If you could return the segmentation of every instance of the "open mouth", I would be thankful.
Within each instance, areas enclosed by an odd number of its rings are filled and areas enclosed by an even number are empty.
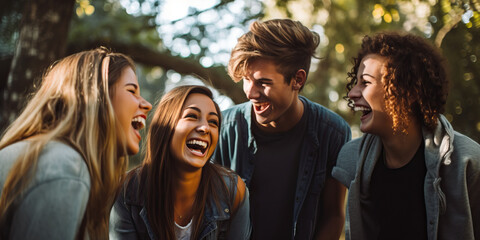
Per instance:
[[[267,102],[262,102],[264,103],[255,103],[254,106],[256,112],[261,112],[268,108],[271,105]]]
[[[354,109],[354,111],[360,111],[362,112],[362,116],[364,116],[368,114],[372,111],[372,109],[364,106],[355,106]]]
[[[131,123],[132,127],[136,130],[140,130],[144,128],[146,124],[145,118],[141,117],[137,117],[133,118]]]
[[[188,140],[186,144],[187,146],[192,152],[201,154],[201,155],[205,154],[206,151],[208,146],[208,143],[204,141],[195,139],[191,139],[193,140]]]

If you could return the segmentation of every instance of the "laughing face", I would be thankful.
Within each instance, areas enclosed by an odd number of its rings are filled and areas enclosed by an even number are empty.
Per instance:
[[[138,153],[139,149],[139,144],[141,137],[139,131],[145,127],[145,121],[147,113],[151,110],[152,106],[150,103],[140,96],[140,90],[136,76],[132,68],[126,67],[122,72],[121,77],[113,84],[113,95],[111,100],[119,126],[122,132],[117,134],[119,138],[118,140],[121,144],[125,144],[127,152],[130,155]]]
[[[215,149],[218,140],[219,126],[219,115],[212,100],[206,95],[198,93],[193,93],[189,95],[184,104],[180,118],[176,126],[170,145],[170,150],[175,159],[179,161],[181,165],[186,166],[190,169],[197,169],[202,168],[209,159]]]
[[[369,54],[362,59],[357,74],[357,83],[348,93],[349,98],[354,101],[354,110],[362,113],[361,119],[360,130],[365,133],[370,133],[382,136],[392,133],[392,119],[385,110],[385,92],[382,81],[385,71],[386,58],[376,54]]]
[[[303,112],[303,106],[298,98],[298,91],[299,87],[295,85],[297,81],[293,80],[287,85],[282,74],[277,71],[276,66],[273,61],[263,59],[259,59],[252,62],[247,69],[247,73],[243,80],[243,89],[247,97],[252,104],[256,122],[262,127],[268,129],[277,128],[282,125],[287,126],[292,125],[291,121],[297,121]]]

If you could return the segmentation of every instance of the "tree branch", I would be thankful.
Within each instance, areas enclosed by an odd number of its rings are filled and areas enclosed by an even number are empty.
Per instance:
[[[205,68],[197,61],[190,59],[171,55],[169,52],[160,52],[141,45],[129,45],[116,42],[108,42],[100,40],[95,40],[80,46],[78,43],[68,45],[69,54],[88,49],[92,49],[101,46],[105,46],[112,49],[117,52],[121,52],[130,56],[137,62],[149,66],[157,66],[167,70],[173,70],[181,74],[198,77],[208,85],[212,86],[222,93],[231,98],[234,103],[240,103],[246,101],[246,98],[240,86],[231,80],[223,67],[215,67]]]

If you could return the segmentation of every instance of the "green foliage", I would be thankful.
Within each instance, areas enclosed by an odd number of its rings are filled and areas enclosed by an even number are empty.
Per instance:
[[[155,49],[163,49],[161,39],[156,29],[155,19],[155,15],[143,15],[135,16],[128,14],[118,1],[93,1],[94,12],[90,15],[83,14],[79,16],[78,11],[73,18],[71,28],[69,34],[69,42],[89,42],[93,40],[97,41],[101,40],[106,43],[114,41],[120,43],[131,45],[141,45]]]
[[[269,1],[249,0],[217,0],[212,7],[205,9],[190,8],[188,14],[182,18],[174,20],[164,20],[161,14],[166,0],[127,0],[121,1],[107,0],[77,0],[74,17],[71,24],[69,36],[69,46],[97,47],[87,43],[114,43],[129,46],[139,46],[157,52],[199,63],[206,68],[217,69],[223,73],[228,60],[230,51],[238,37],[246,31],[253,20],[289,17],[300,21],[321,34],[321,44],[317,53],[321,60],[314,60],[303,94],[341,114],[353,127],[354,136],[359,136],[357,117],[350,113],[343,98],[345,94],[346,72],[352,67],[351,59],[355,56],[363,35],[385,30],[399,30],[413,32],[428,38],[442,49],[449,62],[451,88],[447,106],[446,116],[457,130],[480,142],[480,112],[475,110],[480,102],[480,67],[478,63],[480,55],[480,2],[472,0],[404,1],[382,0],[371,1],[353,0],[325,1],[307,0],[281,0]],[[0,10],[0,57],[12,55],[18,32],[21,10],[25,0],[14,1],[8,0]],[[153,103],[165,86],[168,68],[148,65],[139,67],[139,80],[143,86],[142,90]],[[227,76],[224,81],[232,81]]]
[[[342,99],[346,94],[345,88],[347,72],[352,66],[351,59],[356,56],[361,40],[364,35],[380,31],[396,30],[412,32],[430,39],[433,43],[440,45],[449,63],[451,87],[445,114],[456,130],[461,132],[480,142],[480,112],[476,111],[479,101],[480,82],[478,58],[480,57],[480,15],[477,1],[453,1],[449,0],[412,2],[387,0],[373,1],[347,0],[337,1],[321,1],[305,0],[299,1],[277,0],[275,5],[267,6],[266,13],[267,18],[290,17],[300,21],[321,33],[321,45],[318,50],[321,60],[313,63],[307,84],[304,89],[303,94],[342,115],[352,125],[353,137],[362,135],[358,128],[358,116],[354,116],[346,106],[346,101]],[[309,6],[297,11],[299,3]],[[311,9],[309,15],[305,18],[305,9]]]

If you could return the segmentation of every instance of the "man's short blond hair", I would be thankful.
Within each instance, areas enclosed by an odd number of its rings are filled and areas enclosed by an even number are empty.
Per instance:
[[[289,19],[275,19],[263,22],[259,21],[253,22],[250,27],[250,31],[240,37],[237,44],[232,51],[230,60],[228,66],[228,73],[236,83],[246,75],[246,69],[251,62],[258,59],[265,59],[273,61],[277,67],[277,71],[283,75],[288,85],[299,69],[303,69],[308,74],[312,56],[314,58],[315,50],[320,42],[320,38],[318,34],[310,30],[301,23],[297,21],[293,21]]]

